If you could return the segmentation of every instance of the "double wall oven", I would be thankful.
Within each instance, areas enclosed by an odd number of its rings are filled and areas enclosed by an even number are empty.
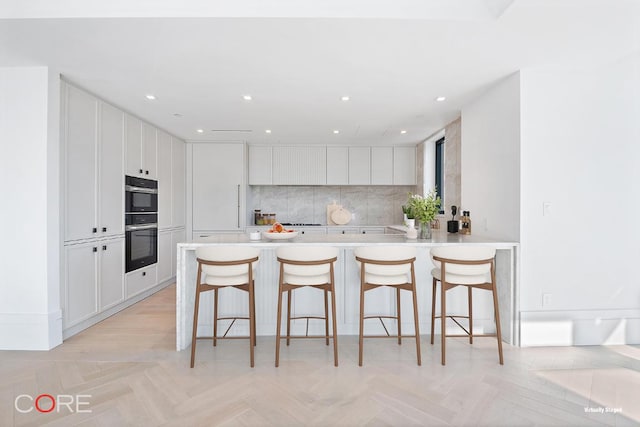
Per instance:
[[[125,265],[126,273],[157,262],[158,234],[157,214],[158,202],[158,196],[157,181],[129,176],[125,176]]]

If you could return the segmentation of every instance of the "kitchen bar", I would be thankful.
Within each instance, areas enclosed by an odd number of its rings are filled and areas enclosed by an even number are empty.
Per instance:
[[[418,311],[422,336],[429,330],[431,299],[431,279],[430,272],[433,267],[429,255],[430,247],[446,245],[488,245],[496,248],[496,268],[503,342],[519,345],[517,310],[518,280],[518,243],[470,235],[465,236],[437,231],[430,240],[411,240],[402,235],[380,234],[317,234],[301,235],[290,241],[251,241],[246,233],[229,233],[213,235],[193,242],[178,244],[176,290],[176,347],[178,351],[188,348],[191,342],[197,264],[195,254],[196,247],[214,245],[242,245],[260,248],[261,253],[255,279],[257,335],[275,336],[278,277],[278,265],[274,250],[281,245],[334,246],[340,249],[335,269],[336,273],[337,324],[339,335],[358,335],[358,314],[359,280],[358,271],[354,261],[353,250],[360,246],[383,245],[409,245],[417,247],[418,255],[415,263],[418,297]],[[247,313],[246,295],[231,292],[220,298],[220,313]],[[393,312],[395,305],[393,294],[382,289],[367,302],[366,311]],[[201,301],[198,325],[198,336],[212,335],[212,300],[205,297]],[[479,308],[474,307],[474,327],[488,332],[494,327],[490,308],[483,306],[483,298],[479,296],[473,301],[479,303]],[[320,309],[302,295],[293,299],[293,312],[308,313]],[[448,299],[448,311],[466,310],[466,293]],[[402,327],[408,331],[413,330],[410,322],[412,309],[409,300],[402,298],[402,309],[405,315]],[[320,325],[308,325],[294,322],[293,330],[304,331],[308,326],[310,335],[314,333]],[[232,328],[230,335],[247,335],[248,328],[243,323]],[[383,331],[382,325],[371,323],[365,325],[368,331]]]

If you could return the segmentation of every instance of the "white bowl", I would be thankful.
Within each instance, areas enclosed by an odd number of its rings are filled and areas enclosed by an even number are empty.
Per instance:
[[[291,239],[295,238],[298,234],[298,232],[297,231],[287,232],[280,233],[274,232],[263,231],[263,236],[268,239],[275,240],[284,240]]]

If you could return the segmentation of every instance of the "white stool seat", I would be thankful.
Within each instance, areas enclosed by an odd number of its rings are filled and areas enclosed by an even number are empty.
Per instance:
[[[300,265],[284,263],[284,283],[303,285],[317,285],[330,283],[331,279],[330,274],[330,265],[326,263],[317,265]],[[275,251],[278,258],[290,261],[305,262],[324,260],[335,258],[338,256],[338,249],[331,247],[312,247],[282,246]]]
[[[457,274],[451,273],[448,270],[446,273],[446,279],[447,283],[463,285],[469,285],[474,284],[487,283],[491,282],[490,274],[472,275]],[[435,268],[431,270],[431,275],[438,280],[442,280],[441,277],[442,273],[440,268]]]

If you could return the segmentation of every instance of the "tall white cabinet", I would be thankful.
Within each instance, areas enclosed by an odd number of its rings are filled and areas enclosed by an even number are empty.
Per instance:
[[[61,85],[61,125],[63,169],[63,225],[64,249],[61,261],[62,270],[61,304],[63,311],[63,336],[67,338],[171,283],[175,275],[176,245],[185,238],[185,146],[184,142],[81,89],[63,81]],[[159,264],[125,275],[124,178],[126,174],[159,180]]]
[[[192,199],[191,207],[192,231],[237,231],[244,228],[244,184],[244,145],[233,143],[192,143],[191,147]]]

